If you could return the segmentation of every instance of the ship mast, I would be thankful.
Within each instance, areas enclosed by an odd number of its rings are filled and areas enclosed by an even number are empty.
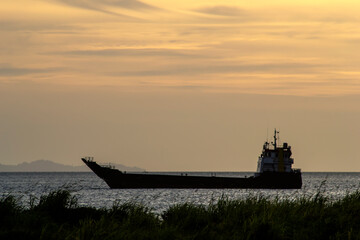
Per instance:
[[[276,127],[274,130],[274,140],[273,144],[275,151],[277,147],[277,139],[278,139],[276,135],[278,133],[280,133],[276,131]]]

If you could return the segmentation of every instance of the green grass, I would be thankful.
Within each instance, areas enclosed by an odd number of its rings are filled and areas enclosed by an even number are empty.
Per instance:
[[[360,239],[360,191],[349,194],[339,200],[331,201],[324,197],[321,192],[311,197],[301,197],[294,199],[271,199],[261,196],[252,196],[242,200],[230,200],[223,198],[206,206],[188,203],[172,206],[160,215],[156,215],[148,207],[133,203],[116,204],[110,209],[100,209],[78,206],[76,199],[67,190],[59,190],[40,197],[37,204],[31,200],[30,207],[24,208],[17,199],[10,195],[0,198],[0,239],[67,239],[71,240],[112,239],[271,239]]]

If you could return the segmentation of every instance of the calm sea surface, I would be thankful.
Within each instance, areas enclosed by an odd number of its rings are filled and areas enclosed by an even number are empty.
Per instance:
[[[328,173],[313,173],[307,172],[303,173],[303,188],[298,190],[272,190],[226,189],[117,189],[109,189],[105,182],[99,178],[92,172],[85,173],[81,172],[53,173],[32,172],[30,173],[0,173],[0,196],[5,196],[9,194],[16,196],[27,207],[31,196],[38,198],[43,195],[55,190],[62,189],[67,189],[71,191],[72,195],[77,197],[79,205],[88,206],[99,208],[103,207],[108,208],[112,207],[114,203],[122,203],[130,201],[141,203],[153,209],[153,211],[159,213],[165,210],[170,206],[179,203],[191,202],[197,204],[207,204],[220,198],[224,197],[230,199],[240,199],[248,196],[261,195],[268,197],[292,198],[302,196],[312,196],[320,190],[326,196],[334,200],[359,189],[360,183],[360,173]],[[250,176],[253,174],[242,172],[238,173],[228,172],[216,173],[216,176]],[[200,173],[207,176],[215,173]]]

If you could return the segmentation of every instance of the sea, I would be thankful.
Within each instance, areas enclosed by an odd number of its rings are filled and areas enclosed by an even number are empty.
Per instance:
[[[2,172],[0,175],[0,197],[13,196],[25,207],[30,207],[30,201],[39,201],[40,197],[54,191],[61,189],[69,190],[76,199],[79,206],[83,206],[99,208],[110,208],[115,205],[130,202],[145,205],[155,213],[161,214],[171,206],[184,203],[192,203],[198,205],[207,205],[212,203],[216,203],[219,199],[243,199],[249,197],[261,197],[282,199],[286,198],[291,199],[302,197],[314,197],[320,193],[331,201],[339,199],[348,194],[359,190],[360,184],[360,172],[306,172],[302,173],[303,183],[302,189],[292,190],[239,189],[110,189],[104,181],[91,172]],[[185,172],[189,175],[194,175],[243,177],[253,175],[253,173],[245,172]],[[172,172],[167,174],[181,174]]]

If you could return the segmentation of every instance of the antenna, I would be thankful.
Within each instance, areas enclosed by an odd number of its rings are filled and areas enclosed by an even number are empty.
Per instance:
[[[267,131],[266,142],[269,142],[268,137],[268,124],[267,126]]]
[[[274,130],[274,143],[273,144],[275,150],[277,147],[277,133],[279,132],[276,131],[276,127]]]

